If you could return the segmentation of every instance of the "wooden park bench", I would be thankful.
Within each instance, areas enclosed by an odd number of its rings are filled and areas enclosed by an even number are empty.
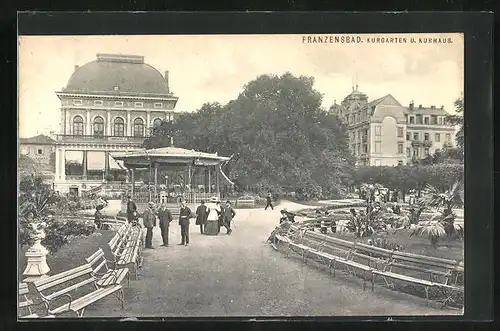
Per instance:
[[[121,234],[117,233],[111,240],[108,245],[113,255],[115,266],[118,268],[132,266],[134,273],[134,279],[138,280],[138,268],[142,267],[142,230],[137,227],[129,227],[130,229]]]
[[[128,268],[116,268],[114,261],[111,261],[106,258],[103,250],[100,247],[96,252],[86,259],[87,263],[91,265],[93,269],[94,275],[97,279],[97,286],[106,286],[118,284],[122,282],[125,277],[127,277],[128,286],[130,286],[130,279],[128,271]]]
[[[40,305],[44,305],[45,311],[48,310],[46,302],[42,301],[36,304],[29,298],[29,291],[27,283],[20,283],[19,288],[18,297],[19,295],[18,308],[19,306],[18,316],[23,319],[26,318],[55,317],[52,315],[41,316],[38,314],[33,312],[33,307]]]
[[[28,284],[29,292],[45,303],[46,309],[45,315],[51,315],[58,316],[67,313],[74,313],[78,317],[83,317],[86,307],[110,295],[114,295],[120,301],[122,309],[124,304],[124,297],[121,285],[113,285],[102,287],[97,284],[97,279],[94,275],[92,265],[86,264],[76,268],[45,278],[29,283]]]
[[[374,271],[374,276],[380,275],[384,280],[387,286],[391,288],[395,287],[394,283],[388,280],[391,279],[422,286],[425,291],[425,297],[429,305],[429,290],[434,287],[442,292],[442,297],[435,301],[443,301],[443,306],[452,299],[453,295],[457,292],[463,292],[463,286],[457,285],[456,283],[460,273],[463,272],[463,265],[454,260],[450,260],[401,252],[394,252],[389,262],[383,266],[382,270],[378,270]],[[451,281],[455,275],[455,282]]]
[[[236,207],[240,208],[244,207],[248,207],[253,208],[255,207],[255,200],[253,199],[237,199],[236,202]]]

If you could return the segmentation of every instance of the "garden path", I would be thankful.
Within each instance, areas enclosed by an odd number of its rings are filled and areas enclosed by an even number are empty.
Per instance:
[[[155,250],[144,250],[144,264],[137,280],[131,280],[130,288],[125,287],[125,307],[123,311],[113,302],[114,298],[99,303],[87,311],[86,316],[153,317],[238,316],[302,316],[403,315],[430,314],[454,314],[454,312],[426,307],[424,300],[379,287],[374,292],[362,290],[361,282],[353,277],[340,275],[334,280],[326,271],[304,264],[293,258],[286,258],[265,242],[270,233],[277,225],[280,209],[285,207],[291,210],[305,206],[285,202],[273,210],[254,209],[236,210],[234,232],[230,235],[206,236],[199,233],[199,228],[192,223],[190,227],[191,237],[190,246],[178,246],[180,239],[180,229],[176,220],[171,223],[170,235],[171,247],[160,247],[161,239],[158,227],[154,229],[153,243]]]

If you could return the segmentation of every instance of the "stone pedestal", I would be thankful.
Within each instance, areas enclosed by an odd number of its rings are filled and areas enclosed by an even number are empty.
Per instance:
[[[22,282],[31,282],[46,277],[50,269],[47,264],[46,258],[48,251],[45,247],[41,245],[41,240],[46,236],[42,229],[38,234],[38,237],[35,243],[25,254],[27,258],[27,265],[25,270],[22,275],[26,277]]]

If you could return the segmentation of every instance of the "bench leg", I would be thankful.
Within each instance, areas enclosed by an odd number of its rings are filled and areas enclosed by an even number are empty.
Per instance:
[[[121,305],[121,308],[124,309],[124,296],[123,291],[121,288],[118,292],[114,292],[113,295],[114,296],[118,299]]]
[[[336,274],[336,260],[333,260],[333,277],[335,280]]]
[[[426,305],[429,306],[429,288],[426,286],[424,286],[425,293],[426,297]]]
[[[365,291],[366,287],[366,271],[363,271],[363,291]]]
[[[77,316],[80,318],[82,318],[84,314],[85,310],[85,308],[83,308],[78,312],[76,312]]]
[[[127,275],[127,285],[129,289],[130,287],[130,272],[128,272]]]
[[[374,286],[376,275],[377,274],[372,273],[372,281],[371,279],[372,287],[372,293],[374,290]]]

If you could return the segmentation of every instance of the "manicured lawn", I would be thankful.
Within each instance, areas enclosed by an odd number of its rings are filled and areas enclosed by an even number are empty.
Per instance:
[[[53,275],[69,269],[77,267],[85,263],[85,259],[98,250],[101,244],[106,244],[112,237],[115,233],[115,231],[109,230],[99,230],[89,237],[76,238],[72,239],[69,243],[61,247],[56,253],[47,255],[47,263],[50,269],[49,275]],[[26,266],[26,260],[25,253],[28,247],[20,248],[18,258],[19,264],[18,269],[20,280],[24,278],[22,275]]]

